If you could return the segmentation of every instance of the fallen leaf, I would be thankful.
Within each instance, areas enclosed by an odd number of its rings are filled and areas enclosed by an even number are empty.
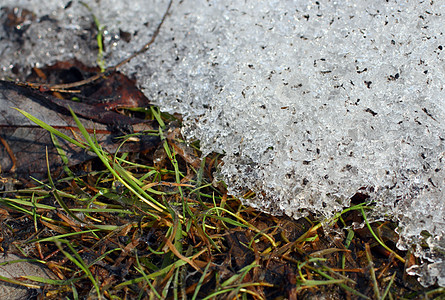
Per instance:
[[[16,300],[25,299],[30,299],[30,289],[36,289],[41,288],[42,284],[24,280],[22,276],[34,276],[46,279],[57,279],[55,275],[50,272],[45,266],[28,261],[19,257],[19,256],[13,254],[9,254],[6,256],[0,256],[0,299]]]
[[[52,141],[49,133],[31,121],[14,108],[19,108],[58,130],[71,138],[76,139],[81,135],[77,128],[76,124],[69,112],[69,107],[80,117],[83,124],[90,134],[94,134],[99,144],[110,153],[114,153],[122,141],[115,137],[135,132],[154,129],[150,122],[119,114],[101,107],[54,97],[50,95],[44,94],[27,87],[18,86],[10,82],[0,81],[0,135],[2,143],[0,145],[0,160],[1,172],[16,173],[19,178],[25,178],[32,176],[40,179],[45,178],[47,173],[46,160],[46,150],[47,148],[51,171],[57,172],[62,165],[62,161]],[[93,154],[64,140],[57,138],[68,159],[70,167],[92,158]],[[156,137],[142,135],[138,142],[127,142],[121,150],[127,152],[143,151],[157,145],[160,140]]]

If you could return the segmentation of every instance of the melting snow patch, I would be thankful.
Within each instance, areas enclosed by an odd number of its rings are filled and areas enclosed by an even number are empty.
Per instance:
[[[156,43],[148,52],[125,66],[125,72],[136,77],[146,95],[166,111],[182,113],[185,117],[185,135],[200,140],[204,153],[215,151],[226,154],[220,173],[234,195],[240,196],[244,189],[253,189],[259,196],[254,200],[245,200],[247,204],[274,214],[286,214],[297,218],[310,211],[327,218],[348,206],[352,196],[358,192],[368,195],[377,205],[372,215],[398,221],[401,237],[397,246],[403,249],[422,241],[431,246],[426,250],[417,245],[416,253],[425,263],[410,269],[411,274],[418,274],[423,285],[439,284],[445,286],[444,236],[445,226],[445,145],[445,77],[443,21],[445,6],[439,1],[312,1],[209,1],[187,0],[174,3],[171,14],[164,25]],[[33,65],[74,57],[88,63],[94,63],[95,44],[91,13],[76,1],[45,1],[3,0],[3,7],[26,7],[23,24],[10,24],[0,28],[0,63],[5,76]],[[90,7],[105,27],[106,60],[111,65],[126,57],[148,40],[167,5],[165,1],[134,1],[128,9],[120,0],[115,0],[111,6],[109,1],[91,1]],[[1,22],[7,24],[7,13],[24,14],[23,10],[10,10],[2,8]]]

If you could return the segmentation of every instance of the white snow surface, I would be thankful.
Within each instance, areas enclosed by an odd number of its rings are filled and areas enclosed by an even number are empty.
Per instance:
[[[366,0],[322,1],[185,0],[175,2],[155,44],[148,51],[124,67],[123,72],[136,78],[145,94],[165,111],[181,113],[185,118],[184,134],[192,139],[199,139],[204,153],[214,151],[226,154],[219,173],[233,195],[239,196],[248,189],[258,192],[256,199],[244,200],[247,204],[273,214],[285,214],[297,218],[309,211],[328,219],[349,205],[351,197],[358,192],[368,195],[377,207],[372,213],[373,219],[388,218],[399,222],[399,248],[406,249],[414,245],[416,253],[424,263],[410,269],[410,274],[417,274],[422,285],[438,284],[445,287],[445,197],[444,193],[445,179],[445,61],[445,5],[443,1],[372,1]],[[0,26],[0,64],[2,76],[15,77],[14,72],[74,57],[88,64],[95,64],[96,45],[91,13],[77,1],[51,0],[44,1],[2,0],[0,20],[3,26],[7,20],[5,7],[23,7],[35,14],[13,30]],[[147,42],[167,6],[167,1],[139,0],[130,2],[115,0],[86,1],[105,29],[106,61],[110,66],[126,57]],[[126,43],[118,33],[129,32],[132,40]],[[419,242],[428,243],[429,249],[420,248]]]

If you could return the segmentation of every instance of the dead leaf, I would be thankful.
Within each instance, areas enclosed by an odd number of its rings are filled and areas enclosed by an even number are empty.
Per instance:
[[[12,279],[12,282],[6,282],[3,278],[0,284],[0,299],[16,300],[23,299],[28,299],[29,295],[29,288],[40,288],[42,285],[30,281],[24,280],[22,276],[35,276],[47,279],[57,279],[55,275],[50,272],[45,266],[27,261],[15,261],[23,259],[18,256],[10,253],[9,255],[0,257],[0,277]]]
[[[38,178],[45,178],[47,173],[46,166],[46,148],[48,153],[51,170],[56,172],[63,163],[54,145],[48,132],[35,124],[13,108],[18,108],[25,111],[65,134],[75,139],[82,135],[78,131],[77,126],[68,111],[69,106],[79,116],[83,117],[80,121],[91,134],[95,134],[99,144],[108,152],[114,153],[122,141],[115,141],[116,136],[136,132],[153,129],[150,123],[143,120],[129,117],[95,106],[63,99],[58,99],[50,95],[46,95],[26,87],[18,86],[10,82],[0,81],[0,136],[2,140],[0,147],[0,164],[2,173],[14,171],[21,178],[32,176]],[[62,139],[58,138],[61,147],[66,153],[70,165],[75,165],[94,157],[92,153],[68,143]],[[158,144],[158,137],[142,136],[138,143],[132,142],[126,143],[122,151],[131,152],[146,150]],[[7,144],[5,148],[3,141]]]

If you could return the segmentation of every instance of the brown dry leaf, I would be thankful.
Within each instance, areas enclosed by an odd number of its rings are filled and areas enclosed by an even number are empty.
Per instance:
[[[25,111],[65,134],[75,139],[81,136],[76,124],[68,112],[68,106],[81,118],[81,122],[90,133],[95,135],[100,145],[110,153],[115,153],[121,142],[113,139],[121,127],[126,131],[135,132],[153,129],[149,123],[139,119],[132,118],[88,104],[75,102],[46,95],[25,87],[18,86],[9,82],[0,81],[0,136],[2,140],[0,147],[0,164],[2,172],[16,173],[21,178],[31,176],[38,178],[45,178],[47,173],[46,160],[46,150],[47,148],[51,171],[55,171],[63,164],[48,132],[35,124],[13,108],[18,108]],[[61,148],[65,151],[70,165],[75,165],[94,157],[92,153],[68,143],[58,137]],[[143,136],[137,143],[127,142],[121,151],[132,152],[146,150],[158,144],[158,137]]]
[[[18,256],[13,254],[7,254],[9,255],[0,257],[0,276],[22,282],[29,285],[26,287],[21,285],[3,281],[0,282],[0,299],[16,300],[25,299],[29,299],[30,289],[34,286],[34,288],[40,288],[40,284],[35,283],[22,280],[21,276],[35,276],[47,279],[56,279],[56,276],[50,272],[47,268],[41,265],[27,261],[14,262],[14,261],[23,259]]]

